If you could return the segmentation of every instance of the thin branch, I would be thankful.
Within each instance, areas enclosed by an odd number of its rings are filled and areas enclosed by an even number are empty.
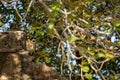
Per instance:
[[[40,4],[41,3],[48,13],[51,13],[53,11],[42,1],[44,0],[39,0]]]
[[[106,80],[104,76],[100,71],[99,69],[98,71],[101,76],[103,80]]]
[[[81,18],[78,18],[79,20],[87,24],[89,24],[87,21]]]
[[[64,9],[65,21],[65,23],[66,27],[62,33],[64,33],[67,29],[71,35],[72,34],[69,28],[70,27],[68,23],[68,14],[70,14],[69,11],[68,13],[66,9]]]
[[[74,55],[76,60],[79,60],[83,58],[83,56],[78,57]]]
[[[84,80],[85,80],[83,74],[82,67],[81,69],[81,79]]]
[[[44,0],[39,0],[39,1],[43,6],[47,12],[47,13],[51,13],[52,11],[53,10],[49,8],[43,1]],[[59,12],[63,14],[65,14],[65,12],[64,11],[60,9]],[[66,13],[68,14],[72,13],[70,12]],[[59,2],[61,3],[61,1]],[[63,4],[61,4],[61,5],[62,5]]]
[[[59,4],[63,4],[61,0],[57,0],[61,3]]]
[[[99,69],[100,70],[101,70],[104,64],[105,63],[111,59],[109,59],[107,58],[106,60],[102,61],[102,63]]]
[[[30,8],[34,0],[30,0],[32,1],[30,2],[25,15],[23,19],[24,20],[27,16],[27,15],[30,10]]]
[[[53,28],[54,32],[58,39],[60,39],[62,42],[62,38],[61,37],[55,28]]]
[[[71,72],[72,74],[72,69],[70,61],[71,61],[70,58],[71,51],[70,46],[67,40],[67,48],[68,50],[66,55],[67,57],[67,64],[70,71],[70,74]],[[71,74],[69,76],[70,80],[71,80]]]
[[[116,58],[120,57],[120,52],[116,53],[114,53],[114,55]]]
[[[17,14],[22,21],[23,19],[19,12],[18,11],[18,10],[15,5],[12,5],[14,8]]]
[[[60,69],[61,69],[61,75],[63,75],[63,66],[64,60],[63,62],[64,56],[64,50],[63,46],[61,46],[62,50],[62,60],[61,58],[62,61]]]
[[[99,73],[103,80],[106,80],[102,73],[100,71],[96,63],[94,63],[94,67],[95,66],[94,68],[92,64],[90,65],[93,70],[97,73]],[[91,59],[84,54],[83,56],[87,59],[88,62],[91,62]],[[95,67],[96,67],[96,68],[95,69]]]

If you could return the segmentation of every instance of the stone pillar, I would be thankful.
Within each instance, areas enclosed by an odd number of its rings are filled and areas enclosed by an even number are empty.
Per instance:
[[[20,55],[21,51],[25,51],[26,49],[26,40],[25,33],[21,31],[9,31],[7,32],[1,32],[0,35],[0,80],[22,80],[20,79],[21,73],[20,74],[21,70],[21,58],[20,60],[21,56]]]

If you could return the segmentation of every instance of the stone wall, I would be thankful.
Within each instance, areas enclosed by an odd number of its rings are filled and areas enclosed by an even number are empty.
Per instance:
[[[32,57],[28,55],[29,51],[28,49],[31,49],[27,46],[26,45],[26,37],[24,32],[20,31],[11,31],[7,32],[4,32],[0,33],[0,80],[30,80],[28,79],[33,80],[68,80],[65,78],[61,77],[55,69],[51,67],[49,67],[44,64],[36,64],[33,62],[32,61],[33,58]],[[28,44],[27,42],[27,45],[30,45],[30,43]]]

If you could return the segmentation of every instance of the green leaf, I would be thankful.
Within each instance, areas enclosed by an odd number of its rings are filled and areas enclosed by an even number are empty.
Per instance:
[[[92,56],[96,55],[95,54],[94,52],[90,51],[87,52]]]
[[[119,80],[119,77],[115,75],[111,75],[108,77],[112,80]]]
[[[40,30],[39,30],[37,31],[36,32],[36,36],[38,36],[42,35],[43,36],[44,35],[44,31]]]
[[[41,31],[40,33],[43,37],[44,35],[44,31]]]
[[[75,69],[75,66],[71,65],[73,66],[71,66],[72,70]]]
[[[72,14],[73,17],[77,17],[77,14],[73,13]]]
[[[83,25],[88,28],[92,27],[90,23],[86,24]]]
[[[44,49],[42,50],[41,50],[40,54],[46,55],[44,54],[46,54],[46,50]]]
[[[84,65],[88,65],[89,63],[88,62],[84,60],[84,62],[83,60],[81,64]]]
[[[35,61],[36,64],[39,64],[40,62],[40,58],[37,58]]]
[[[51,16],[54,17],[58,16],[59,15],[58,11],[52,11]]]
[[[31,29],[31,31],[35,31],[36,29],[37,28],[32,26]]]
[[[120,21],[115,21],[114,24],[116,27],[120,26]]]
[[[51,6],[52,11],[53,10],[57,10],[58,11],[60,7],[60,3],[58,2],[54,2]]]
[[[106,54],[106,58],[114,58],[114,55],[112,54]]]
[[[36,29],[37,28],[32,26],[30,29],[30,34],[33,34],[36,30]],[[31,36],[32,36],[33,35],[31,35]]]
[[[44,60],[45,58],[46,63],[50,63],[50,61],[49,57],[45,57]]]
[[[105,56],[106,55],[102,52],[99,52],[98,55],[99,58],[104,58]]]
[[[89,66],[82,66],[82,68],[81,68],[83,72],[89,72],[90,69]]]
[[[85,39],[86,35],[81,35],[80,39],[83,40]]]
[[[117,43],[118,44],[120,45],[120,40],[118,40]]]
[[[0,27],[5,28],[5,24],[4,23],[0,21]]]
[[[71,35],[69,41],[68,41],[70,44],[74,42],[79,38],[75,37],[77,36]]]
[[[49,29],[53,29],[54,27],[54,22],[50,22],[49,25]]]
[[[92,74],[91,73],[87,74],[89,73],[85,73],[84,77],[85,75],[85,79],[86,78],[89,80],[93,79],[92,78]]]

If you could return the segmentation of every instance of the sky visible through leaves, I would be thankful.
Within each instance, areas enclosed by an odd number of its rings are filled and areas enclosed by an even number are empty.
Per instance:
[[[45,62],[46,64],[54,66],[61,74],[70,78],[74,79],[75,74],[79,72],[80,78],[82,80],[86,79],[91,80],[94,78],[95,80],[99,79],[100,80],[112,80],[114,79],[119,80],[119,74],[120,74],[119,70],[120,64],[119,56],[120,50],[119,52],[120,44],[120,0],[115,0],[117,1],[111,0],[74,0],[76,1],[68,0],[56,0],[58,1],[50,0],[45,0],[47,1],[41,0],[36,1],[32,0],[17,0],[19,1],[14,0],[12,1],[2,1],[0,4],[0,32],[15,30],[21,30],[26,32],[28,36],[31,40],[35,39],[37,43],[36,52],[33,52],[36,58],[35,62],[37,63],[41,62]],[[119,67],[113,68],[117,65]],[[79,63],[77,62],[80,61]]]

